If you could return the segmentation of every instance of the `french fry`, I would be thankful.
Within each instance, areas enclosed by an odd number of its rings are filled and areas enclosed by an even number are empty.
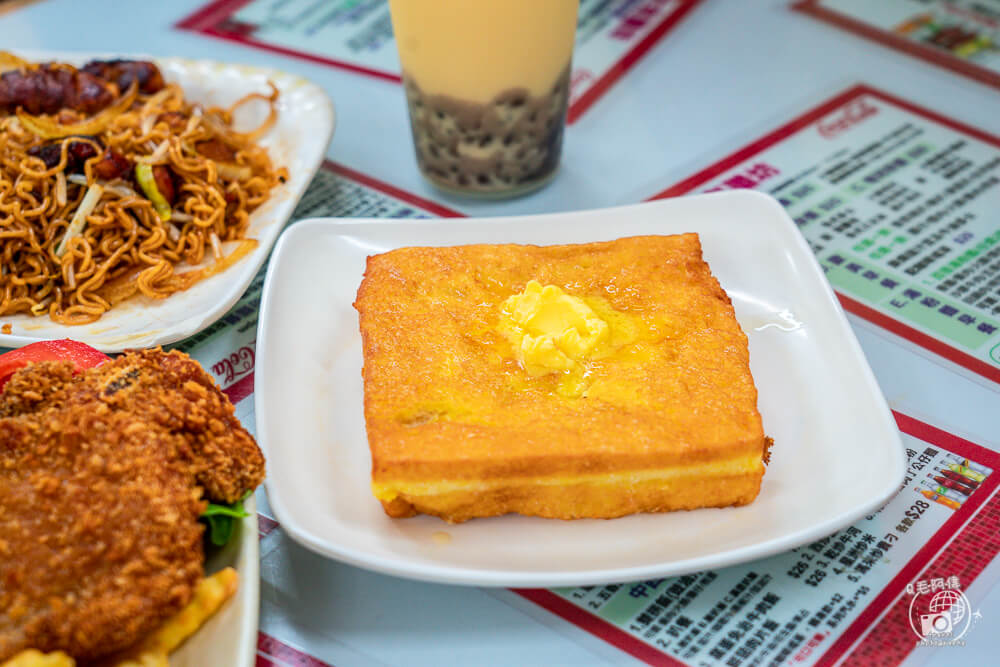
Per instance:
[[[112,663],[116,667],[169,667],[169,659],[166,653],[146,652],[142,652],[135,657],[122,660],[124,661]]]
[[[75,661],[68,655],[60,651],[46,654],[34,649],[29,649],[20,652],[0,665],[0,667],[75,667]]]
[[[236,592],[238,585],[238,573],[232,568],[226,568],[202,580],[196,586],[193,598],[188,605],[167,621],[155,632],[112,664],[116,667],[167,667],[169,663],[167,655],[192,635]]]

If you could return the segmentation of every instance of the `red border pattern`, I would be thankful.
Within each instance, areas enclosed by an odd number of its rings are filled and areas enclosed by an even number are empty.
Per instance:
[[[254,373],[252,371],[236,382],[222,389],[223,393],[226,394],[232,404],[235,405],[252,394],[254,390]]]
[[[351,63],[261,41],[240,32],[220,30],[219,25],[251,0],[215,0],[175,24],[176,28],[195,32],[247,46],[342,69],[401,84],[401,77],[395,73],[369,68]],[[682,20],[689,12],[703,0],[679,0],[680,4],[611,67],[577,100],[571,106],[567,115],[567,124],[574,123],[654,46]]]
[[[256,667],[333,667],[330,663],[326,663],[263,632],[258,632]]]
[[[625,74],[657,43],[668,33],[693,9],[703,0],[681,0],[681,5],[659,23],[654,29],[602,75],[600,79],[572,104],[567,114],[567,124],[573,124],[577,120]]]
[[[203,34],[247,46],[302,59],[315,63],[331,66],[401,84],[401,79],[398,75],[357,65],[347,62],[321,56],[256,40],[246,35],[220,30],[218,25],[252,0],[216,0],[178,22],[174,27]]]
[[[972,497],[956,511],[863,611],[830,648],[818,663],[816,667],[830,667],[846,653],[850,653],[846,665],[898,664],[913,650],[918,639],[910,629],[907,600],[901,598],[907,584],[919,578],[926,569],[928,576],[959,576],[963,587],[967,587],[1000,551],[1000,514],[996,511],[1000,498],[995,492],[1000,485],[1000,454],[908,416],[893,412],[901,431],[928,443],[990,467],[994,471]],[[969,540],[977,544],[972,553],[967,550]],[[991,541],[981,539],[983,533],[993,536]],[[852,649],[852,645],[863,635],[863,640]]]
[[[1000,494],[994,493],[1000,485],[1000,454],[894,410],[894,416],[901,431],[925,442],[986,465],[996,470],[973,496],[942,525],[931,538],[846,629],[817,662],[817,667],[830,667],[850,651],[848,665],[877,664],[860,656],[867,654],[878,656],[878,664],[896,665],[914,649],[917,639],[909,627],[906,602],[899,600],[906,586],[927,569],[939,576],[960,575],[963,587],[967,587],[1000,551]],[[685,667],[686,663],[669,656],[605,620],[545,589],[513,589],[514,592],[648,664],[669,667]],[[981,535],[993,535],[992,540],[983,541]],[[975,542],[975,549],[968,549],[969,541]],[[890,610],[880,621],[878,615]],[[869,632],[875,626],[880,632]],[[861,643],[853,646],[863,636]]]
[[[871,95],[905,110],[1000,148],[1000,137],[959,122],[864,84],[860,84],[849,89],[789,122],[770,133],[684,180],[662,191],[649,199],[658,199],[685,194],[755,155],[789,137],[861,95]],[[996,367],[838,292],[838,297],[845,310],[899,336],[991,381],[1000,383],[1000,367]]]
[[[278,522],[272,518],[260,513],[257,514],[258,526],[259,537],[262,538],[268,535],[281,525]]]
[[[819,0],[800,0],[793,5],[793,9],[891,48],[895,49],[970,78],[986,85],[1000,88],[1000,74],[948,54],[944,51],[909,40],[848,16],[821,6]]]
[[[666,667],[686,667],[686,664],[664,653],[631,635],[614,625],[570,602],[546,589],[510,589],[516,594],[540,606],[634,657],[648,664]]]
[[[441,217],[451,218],[467,216],[462,213],[406,191],[340,164],[329,160],[325,160],[322,164],[323,169],[361,184]]]

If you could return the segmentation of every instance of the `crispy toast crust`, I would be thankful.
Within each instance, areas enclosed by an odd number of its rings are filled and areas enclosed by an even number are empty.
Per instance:
[[[749,361],[746,337],[736,321],[732,303],[703,260],[697,234],[624,238],[609,242],[559,246],[479,245],[439,248],[405,248],[370,257],[356,301],[364,349],[365,419],[373,463],[373,484],[390,516],[430,513],[452,521],[511,512],[567,518],[749,503],[759,490],[766,446]],[[587,361],[588,391],[576,398],[560,395],[559,374],[529,379],[494,330],[502,302],[532,279],[558,286],[621,317],[624,344],[613,354]],[[755,462],[718,492],[708,493],[697,479],[698,492],[672,487],[673,502],[649,485],[615,491],[599,483],[577,484],[573,502],[542,501],[522,480],[567,480],[581,475],[667,470],[740,459]],[[427,492],[414,495],[407,490],[436,481],[473,482],[484,480],[505,488],[460,499]],[[584,501],[589,488],[596,502]]]

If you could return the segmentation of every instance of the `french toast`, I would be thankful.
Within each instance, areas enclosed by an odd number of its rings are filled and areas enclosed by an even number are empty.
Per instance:
[[[736,321],[732,304],[705,262],[697,234],[621,238],[614,241],[560,246],[484,245],[403,248],[370,257],[356,300],[363,343],[364,412],[371,455],[373,492],[391,517],[431,514],[451,522],[510,513],[565,519],[618,517],[626,514],[749,504],[758,494],[771,441],[764,434],[749,364],[748,340]]]

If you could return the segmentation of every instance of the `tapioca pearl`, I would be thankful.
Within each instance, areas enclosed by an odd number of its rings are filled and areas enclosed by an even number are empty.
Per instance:
[[[453,129],[454,125],[453,119],[448,116],[444,116],[440,115],[440,112],[437,112],[432,120],[431,126],[438,128],[441,133],[446,134]]]
[[[496,102],[492,104],[493,112],[501,122],[506,122],[510,118],[512,111],[506,103],[500,102]]]
[[[481,185],[488,185],[492,182],[488,174],[480,173],[476,178],[477,182]]]
[[[480,132],[482,124],[482,119],[480,115],[470,118],[466,115],[460,114],[455,116],[456,126],[459,130],[461,132],[467,135],[475,135]]]
[[[513,107],[510,104],[496,103],[493,110],[501,125],[505,127],[511,127],[518,123],[519,119],[524,115],[525,109],[523,106]]]
[[[442,148],[448,145],[448,139],[444,132],[438,127],[432,124],[428,124],[423,129],[423,133],[429,143],[435,144]]]
[[[458,146],[459,155],[468,158],[476,160],[488,159],[496,152],[489,147],[480,147],[478,142],[461,142]]]
[[[492,144],[494,140],[493,134],[486,134],[480,138],[478,144],[481,148],[485,148]]]

